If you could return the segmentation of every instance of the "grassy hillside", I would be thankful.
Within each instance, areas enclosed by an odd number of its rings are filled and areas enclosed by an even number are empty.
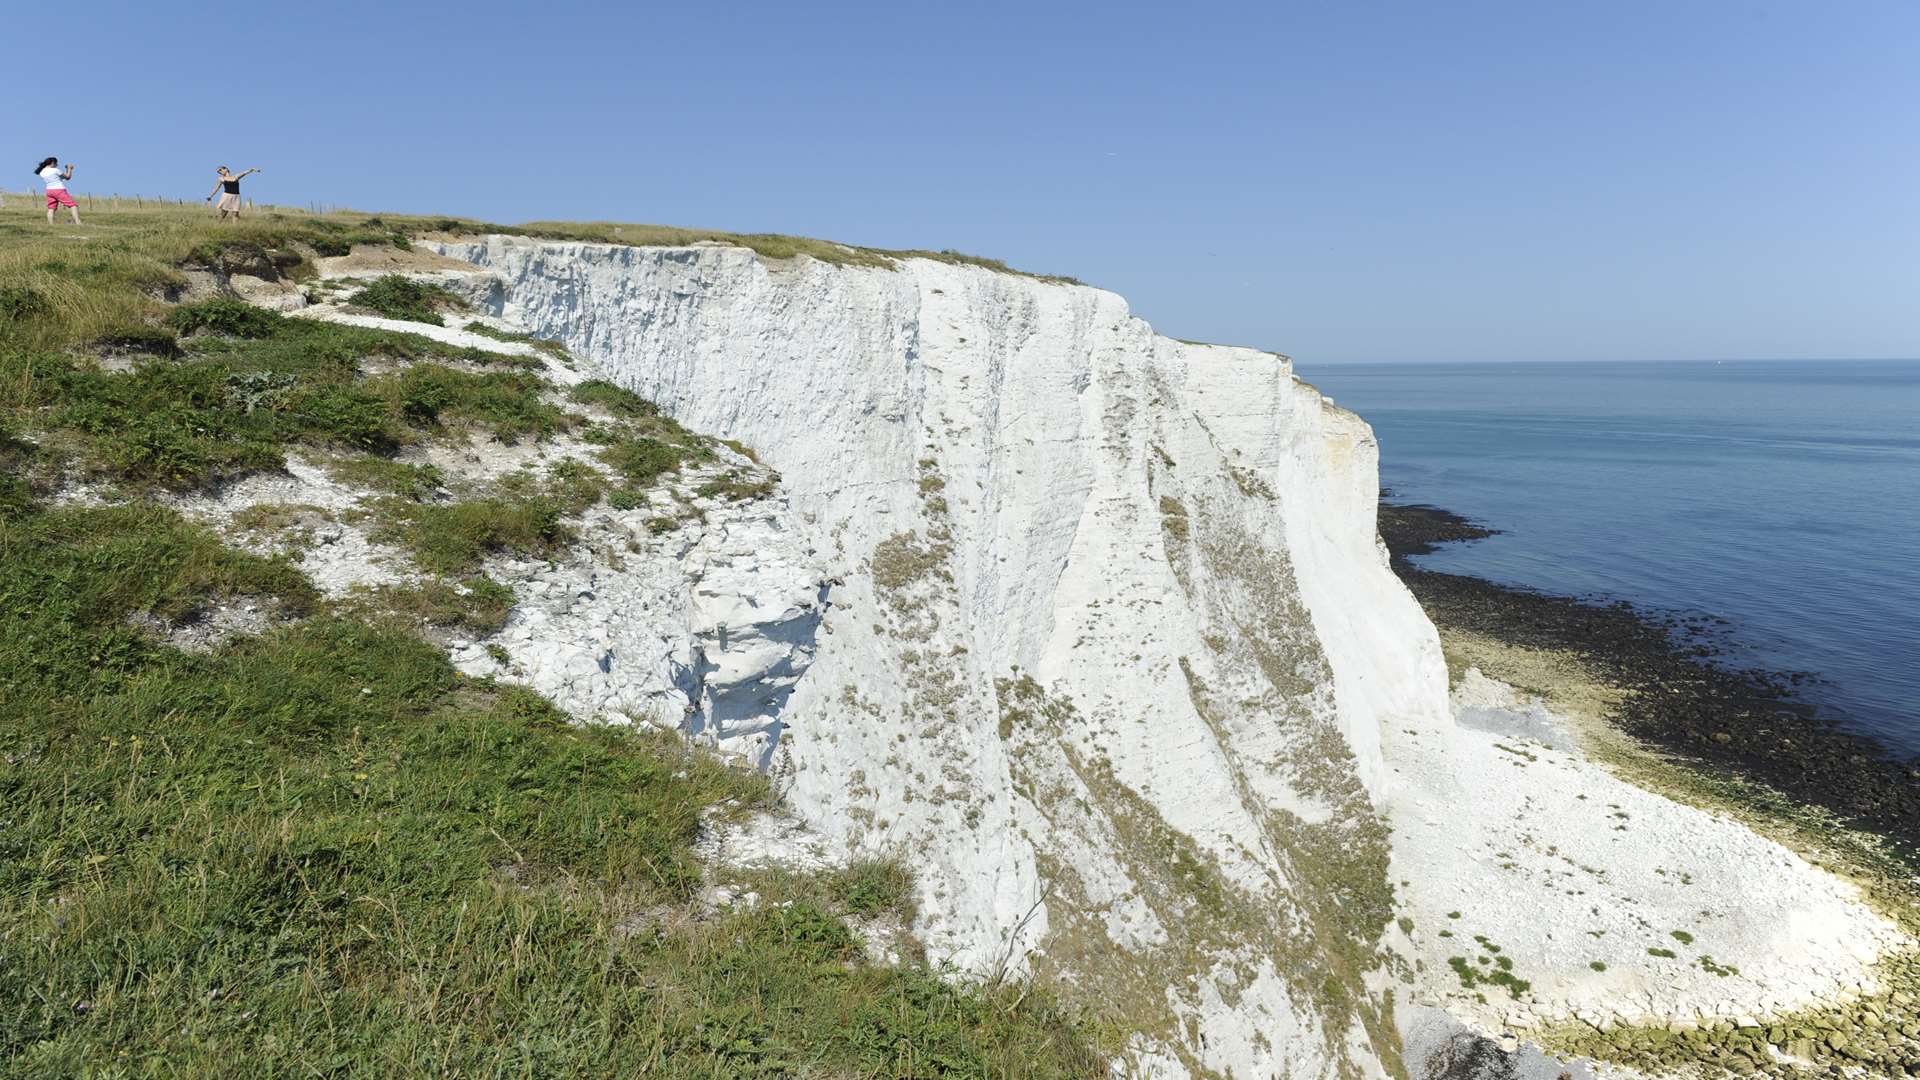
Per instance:
[[[710,449],[638,400],[601,383],[561,397],[528,359],[446,346],[423,338],[285,318],[225,300],[169,304],[183,266],[265,266],[298,279],[315,255],[469,224],[345,216],[255,216],[235,228],[183,208],[96,210],[79,231],[12,208],[0,226],[0,1076],[536,1075],[1074,1077],[1105,1072],[1091,1028],[1040,992],[958,988],[924,965],[866,961],[858,927],[908,914],[912,882],[889,862],[807,877],[756,875],[759,904],[715,908],[700,901],[706,873],[690,847],[702,817],[756,813],[770,798],[762,781],[683,749],[673,737],[577,727],[530,691],[462,677],[424,634],[433,622],[497,624],[507,600],[476,568],[488,551],[541,552],[566,542],[568,515],[642,487]],[[366,511],[422,571],[420,586],[330,602],[284,557],[247,553],[168,504],[283,465],[290,454],[317,461],[367,489]],[[395,452],[438,440],[541,439],[566,430],[600,449],[540,481],[458,493]],[[219,604],[263,612],[264,631],[185,652],[176,633]]]

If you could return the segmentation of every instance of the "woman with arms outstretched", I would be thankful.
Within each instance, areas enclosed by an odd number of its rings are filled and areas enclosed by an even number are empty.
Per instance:
[[[239,184],[246,176],[263,171],[259,168],[251,168],[237,175],[231,174],[227,166],[218,166],[216,182],[206,201],[212,202],[215,194],[220,195],[217,207],[221,221],[225,221],[230,213],[236,221],[241,214],[240,189]]]

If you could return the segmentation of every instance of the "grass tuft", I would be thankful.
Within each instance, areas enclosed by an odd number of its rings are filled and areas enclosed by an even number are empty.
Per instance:
[[[831,877],[829,887],[833,899],[844,912],[870,918],[890,913],[911,922],[915,908],[913,876],[903,863],[894,859],[877,859],[869,858],[856,861]]]

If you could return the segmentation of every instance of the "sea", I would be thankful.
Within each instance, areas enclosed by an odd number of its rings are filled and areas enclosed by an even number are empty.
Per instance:
[[[1720,663],[1810,674],[1799,695],[1826,714],[1907,754],[1920,753],[1920,361],[1727,361],[1706,362],[1299,364],[1297,374],[1370,422],[1380,442],[1382,482],[1395,501],[1438,505],[1500,532],[1489,539],[1448,545],[1415,561],[1427,568],[1596,600],[1622,599],[1658,611],[1723,618]]]

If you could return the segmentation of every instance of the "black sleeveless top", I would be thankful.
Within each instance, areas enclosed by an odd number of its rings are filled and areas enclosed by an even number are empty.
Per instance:
[[[229,194],[239,194],[240,188],[238,178],[230,178],[222,181],[223,192]]]

